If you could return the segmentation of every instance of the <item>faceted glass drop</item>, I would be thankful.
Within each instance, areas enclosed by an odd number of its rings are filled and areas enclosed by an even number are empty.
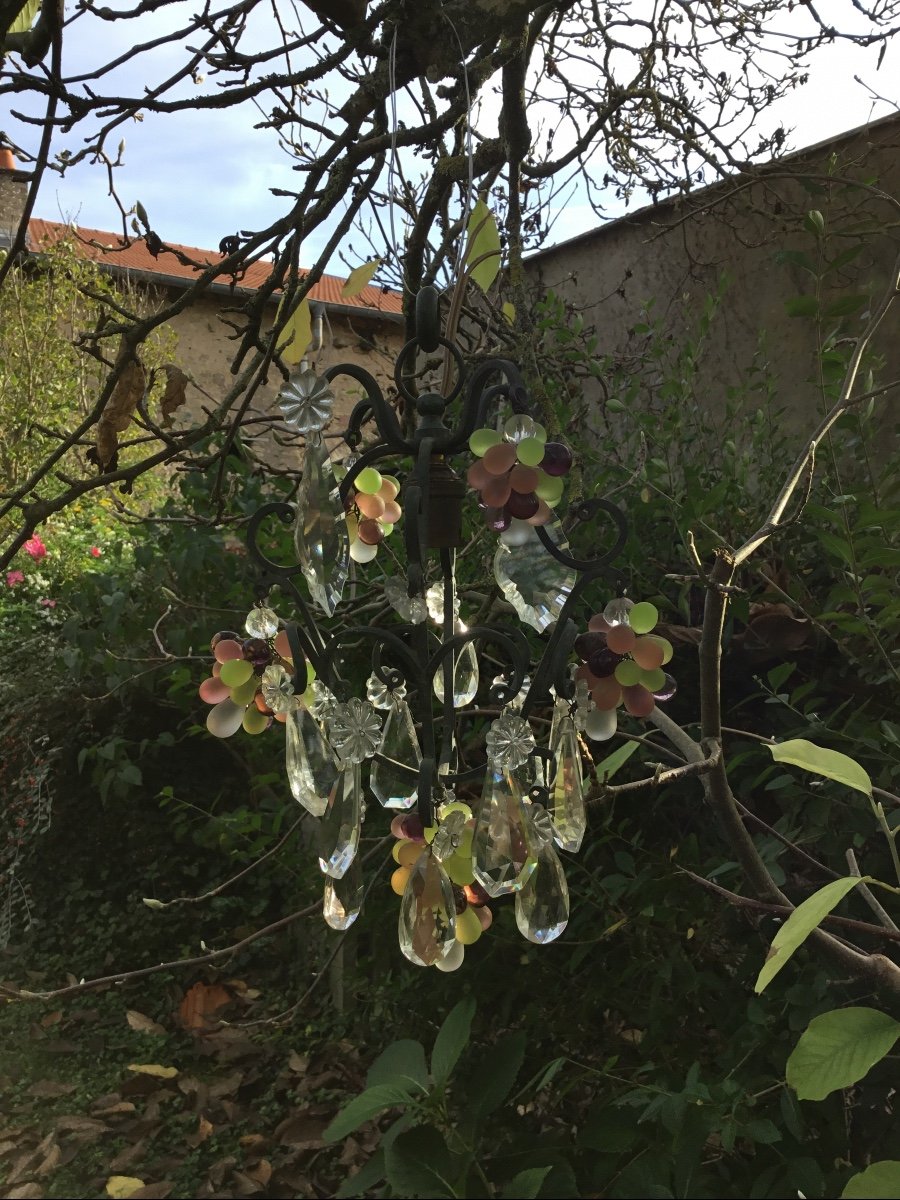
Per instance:
[[[318,828],[318,851],[320,868],[325,874],[340,880],[347,872],[356,856],[359,844],[362,814],[362,794],[359,764],[349,764],[341,770],[329,796],[328,804]]]
[[[547,806],[556,831],[555,840],[562,849],[571,852],[577,852],[582,844],[587,824],[584,796],[582,763],[574,721],[568,710],[568,705],[562,702],[554,712],[550,749],[555,759],[555,772],[549,783],[549,794]]]
[[[326,878],[323,903],[323,916],[326,923],[335,930],[346,930],[354,923],[360,911],[363,897],[362,875],[358,857],[354,857],[349,869],[339,880],[331,877]]]
[[[476,879],[492,898],[519,890],[525,883],[535,866],[535,853],[519,786],[515,778],[489,762],[482,798],[477,814],[473,840],[473,868]]]
[[[340,600],[349,569],[349,541],[345,515],[336,487],[328,452],[319,434],[307,439],[302,479],[297,498],[297,520],[295,528],[295,545],[302,571],[314,602],[328,616],[332,616]]]
[[[461,708],[473,701],[477,693],[479,685],[479,668],[474,644],[470,641],[455,658],[453,676],[453,708]],[[439,669],[434,678],[433,686],[434,694],[440,702],[444,702],[444,687],[443,670]]]
[[[455,947],[455,903],[451,881],[441,864],[430,852],[421,855],[412,868],[401,901],[398,929],[400,948],[405,957],[416,965],[430,966],[445,958]]]
[[[298,709],[288,714],[285,725],[286,739],[286,768],[289,785],[294,798],[314,816],[320,817],[325,811],[330,793],[337,779],[339,771],[332,752],[316,721],[306,709]]]
[[[384,808],[407,810],[415,804],[417,796],[417,776],[401,770],[391,764],[398,764],[418,768],[421,758],[418,740],[409,707],[403,699],[396,699],[392,705],[386,719],[378,753],[391,760],[391,763],[376,761],[371,765],[369,787]]]
[[[529,526],[531,533],[521,544],[512,545],[501,542],[497,549],[493,564],[494,576],[505,598],[514,608],[521,621],[542,632],[556,621],[575,583],[576,575],[574,570],[557,561],[544,547],[534,529]],[[558,519],[553,519],[543,527],[559,549],[567,552],[569,547]]]
[[[516,921],[520,932],[526,939],[537,944],[546,944],[558,938],[565,928],[569,917],[569,893],[563,866],[551,841],[538,851],[537,864],[524,886],[516,895],[515,902]]]

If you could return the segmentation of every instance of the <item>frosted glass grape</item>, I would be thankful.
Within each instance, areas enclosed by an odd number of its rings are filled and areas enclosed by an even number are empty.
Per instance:
[[[199,690],[200,697],[208,704],[216,704],[228,698],[230,690],[227,685],[223,684],[220,679],[212,678],[207,678],[201,684]]]
[[[626,710],[632,715],[638,717],[646,717],[655,708],[655,701],[653,696],[647,689],[640,685],[623,688],[623,697]]]
[[[231,660],[241,659],[243,656],[243,650],[242,645],[238,640],[226,639],[219,642],[214,649],[214,656],[219,663],[224,664]]]
[[[491,508],[502,508],[507,502],[511,495],[511,489],[507,475],[493,477],[490,481],[482,490],[482,497],[486,505]]]
[[[518,442],[516,448],[519,462],[528,467],[537,467],[541,462],[544,456],[544,443],[532,435]]]
[[[537,536],[531,526],[525,521],[517,519],[512,519],[508,528],[500,534],[500,538],[503,543],[511,547],[521,546],[526,544]]]
[[[634,659],[644,670],[652,670],[662,666],[664,658],[664,649],[659,640],[646,637],[641,637],[636,640],[631,652]]]
[[[242,726],[245,732],[251,735],[256,735],[260,734],[266,730],[269,724],[269,718],[254,707],[247,709],[243,717]]]
[[[356,505],[359,511],[364,517],[373,519],[380,518],[385,511],[386,506],[385,502],[379,494],[373,494],[361,493],[357,496]]]
[[[607,646],[616,653],[621,654],[629,652],[636,643],[636,635],[629,625],[616,625],[607,632]]]
[[[474,489],[479,491],[489,483],[494,476],[488,471],[483,462],[479,460],[472,464],[467,471],[467,482]]]
[[[501,442],[501,436],[496,430],[488,428],[481,428],[474,431],[469,439],[469,446],[472,452],[481,458],[486,452],[491,447]]]
[[[361,540],[357,540],[350,544],[349,554],[351,559],[358,563],[366,563],[372,561],[375,557],[377,553],[377,544],[368,544]]]
[[[248,681],[253,674],[253,665],[241,657],[240,659],[231,659],[223,663],[219,678],[221,682],[231,688],[237,687]]]
[[[548,523],[552,519],[554,515],[552,510],[545,500],[538,498],[538,507],[535,513],[527,519],[528,523],[533,526],[542,526]]]
[[[232,736],[241,726],[244,714],[244,709],[234,704],[229,698],[222,701],[209,711],[206,723],[208,731],[216,737],[225,738]]]
[[[509,480],[512,490],[521,494],[532,494],[539,481],[540,477],[537,471],[530,467],[517,464],[510,472]]]
[[[398,502],[394,500],[385,501],[384,510],[380,518],[383,523],[392,525],[398,521],[402,515],[402,509]]]
[[[638,634],[647,634],[656,626],[659,616],[658,610],[652,603],[644,601],[634,605],[629,614],[629,622],[633,630]]]
[[[398,481],[392,477],[383,475],[381,488],[377,494],[386,502],[395,500],[400,490]]]
[[[617,727],[617,715],[615,709],[607,710],[593,709],[585,719],[584,731],[588,738],[595,741],[607,741],[615,734]]]
[[[365,467],[358,475],[355,480],[355,486],[358,492],[370,495],[377,493],[382,485],[383,479],[380,473],[375,468],[369,467]]]
[[[507,442],[500,442],[487,450],[482,459],[484,467],[493,475],[499,476],[505,475],[517,461],[515,445]]]

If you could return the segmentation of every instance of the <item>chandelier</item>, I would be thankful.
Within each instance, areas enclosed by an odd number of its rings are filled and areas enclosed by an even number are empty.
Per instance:
[[[403,406],[399,417],[371,374],[354,363],[298,372],[279,393],[285,421],[305,438],[304,466],[295,503],[264,503],[248,523],[248,548],[258,570],[256,600],[242,632],[220,631],[213,636],[214,672],[200,686],[210,733],[222,737],[284,727],[287,782],[296,801],[317,818],[317,860],[324,877],[323,919],[334,929],[347,929],[360,914],[364,893],[359,847],[365,808],[389,810],[394,838],[391,887],[400,898],[399,944],[408,961],[453,971],[491,923],[497,903],[513,897],[518,928],[529,941],[543,945],[560,937],[569,919],[569,895],[561,854],[579,851],[587,825],[581,739],[608,740],[616,732],[619,707],[640,718],[675,693],[669,642],[655,634],[656,608],[624,597],[611,567],[626,542],[627,526],[621,510],[604,498],[579,499],[560,514],[572,453],[535,420],[519,369],[505,358],[482,358],[468,374],[459,347],[440,335],[438,293],[429,286],[417,295],[415,335],[399,352],[393,377]],[[468,506],[488,527],[471,541],[477,555],[486,534],[491,542],[487,594],[475,594],[479,615],[464,612],[456,578],[457,552],[464,547],[464,509]],[[331,382],[348,376],[364,390],[342,435],[351,455],[338,465],[323,441],[334,403]],[[416,359],[444,351],[454,372],[446,394],[413,388]],[[276,563],[260,546],[273,519],[293,525],[296,562]],[[611,543],[588,559],[573,556],[568,538],[581,527],[578,542]],[[296,611],[287,621],[270,606],[287,600]],[[364,625],[353,614],[375,607],[376,619]],[[363,430],[372,423],[376,434],[364,445]],[[465,462],[465,482],[452,466]],[[588,593],[603,580],[603,596]]]

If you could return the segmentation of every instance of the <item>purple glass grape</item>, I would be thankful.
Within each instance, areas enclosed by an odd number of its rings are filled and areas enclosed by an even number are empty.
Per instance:
[[[585,632],[577,636],[574,643],[574,649],[582,661],[586,662],[592,654],[606,648],[606,635],[598,632]]]
[[[660,690],[653,693],[654,698],[658,701],[665,702],[673,698],[677,691],[677,684],[674,678],[665,672],[665,684]]]
[[[547,442],[544,449],[544,457],[539,466],[550,476],[564,476],[569,472],[573,461],[571,451],[564,444],[557,442]]]
[[[242,634],[232,631],[219,631],[214,634],[211,640],[210,645],[211,650],[214,651],[217,645],[224,640],[233,640],[238,642],[242,642]]]
[[[540,501],[535,493],[519,493],[512,490],[506,504],[506,509],[510,515],[522,520],[526,520],[537,512],[540,506]]]
[[[243,658],[255,665],[259,663],[266,665],[272,661],[272,652],[267,642],[264,638],[253,637],[242,641]]]
[[[495,532],[502,532],[509,528],[512,519],[511,515],[506,508],[499,508],[486,506],[484,510],[485,518],[488,528]]]
[[[598,678],[608,677],[614,674],[616,668],[625,656],[616,653],[605,646],[591,654],[587,661],[588,667],[592,674]]]

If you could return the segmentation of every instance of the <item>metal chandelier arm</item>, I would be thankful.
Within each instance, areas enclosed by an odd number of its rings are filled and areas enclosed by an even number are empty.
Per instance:
[[[397,452],[409,454],[414,452],[415,444],[404,438],[396,413],[384,396],[375,378],[363,368],[355,364],[345,363],[324,370],[324,378],[330,383],[340,376],[347,376],[362,384],[366,393],[365,400],[357,404],[353,411],[345,439],[351,445],[359,442],[359,430],[366,417],[367,409],[371,411],[382,439]]]

